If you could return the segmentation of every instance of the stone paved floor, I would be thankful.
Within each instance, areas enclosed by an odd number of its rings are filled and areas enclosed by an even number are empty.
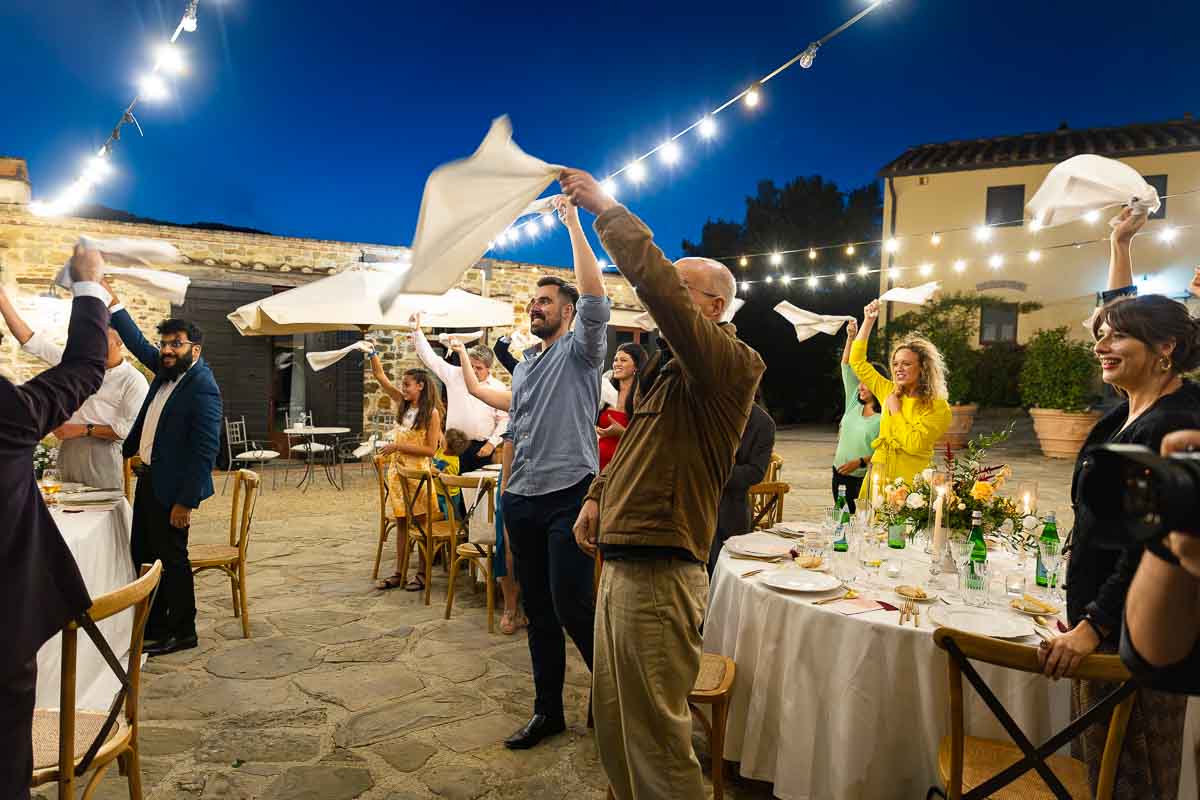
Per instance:
[[[302,495],[294,488],[266,490],[255,515],[250,553],[250,609],[254,638],[243,641],[239,622],[232,617],[228,584],[210,572],[197,580],[200,648],[149,661],[143,686],[143,774],[148,798],[286,798],[290,800],[399,800],[403,798],[603,798],[605,783],[585,721],[588,675],[572,649],[566,692],[569,731],[524,754],[505,751],[499,742],[526,718],[532,706],[530,663],[524,636],[488,635],[482,594],[460,593],[453,620],[444,621],[445,577],[436,570],[432,606],[425,607],[416,593],[375,591],[369,579],[376,537],[377,501],[372,477],[352,467],[344,493],[319,486]],[[819,427],[781,430],[777,449],[786,460],[783,478],[792,484],[787,517],[827,505],[834,433]],[[1070,465],[1034,457],[1028,442],[1017,441],[1006,454],[1021,477],[1040,481],[1044,508],[1063,510]],[[217,542],[225,535],[230,498],[218,496],[205,503],[193,527],[194,542]],[[730,798],[768,798],[769,785],[733,778],[725,794]],[[124,781],[113,770],[103,781],[100,798],[126,798]],[[697,734],[698,750],[707,750],[701,734]]]

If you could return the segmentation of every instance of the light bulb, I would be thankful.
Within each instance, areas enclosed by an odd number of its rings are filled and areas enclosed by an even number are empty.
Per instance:
[[[106,158],[98,155],[90,157],[86,160],[83,172],[84,178],[90,183],[94,184],[99,182],[110,174],[112,170],[111,165]]]
[[[604,260],[598,260],[597,265],[600,270],[604,270],[608,266],[608,262]]]
[[[926,263],[921,265],[920,270],[920,274],[925,277],[929,276],[933,270],[933,264]]]
[[[999,254],[994,254],[989,259],[989,266],[993,269],[998,269],[1002,267],[1004,263],[1004,258]]]
[[[856,250],[855,246],[852,244],[847,246],[845,252],[847,256],[852,256],[855,254]]]
[[[1094,224],[1098,222],[1100,218],[1100,212],[1097,210],[1087,211],[1083,216],[1084,221],[1090,224]]]
[[[841,284],[845,283],[846,279],[846,274],[843,272],[839,272],[836,276],[837,283]]]
[[[1038,250],[1031,250],[1028,254],[1028,260],[1032,263],[1036,263],[1040,261],[1042,256],[1041,252]]]
[[[741,291],[745,292],[749,291],[750,285],[748,281],[743,281],[741,284]]]
[[[546,213],[541,216],[542,226],[548,230],[554,226],[555,216],[553,213]]]
[[[976,228],[974,232],[975,239],[980,242],[988,242],[992,237],[992,228],[986,225],[983,225]]]
[[[774,282],[774,277],[772,276],[768,276],[766,277],[766,281],[769,285],[770,284]]]
[[[677,163],[682,155],[679,146],[673,141],[670,140],[663,143],[658,150],[659,155],[664,164],[673,165]]]
[[[521,227],[524,229],[525,233],[528,238],[532,239],[536,237],[538,228],[535,224],[526,224]]]
[[[965,260],[959,259],[954,262],[953,267],[956,273],[960,273],[964,272],[967,266]]]
[[[866,277],[869,273],[869,268],[864,264],[858,268],[857,272],[859,276]]]
[[[615,179],[609,178],[602,182],[601,186],[602,190],[612,198],[615,199],[617,195],[617,185]]]
[[[886,241],[885,248],[887,252],[892,253],[898,252],[900,245],[899,241],[895,238],[891,238]]]
[[[739,260],[739,266],[746,269],[749,263],[748,257],[742,256]]]
[[[165,99],[169,93],[167,85],[163,78],[156,74],[150,73],[143,76],[139,82],[139,98],[151,101],[156,101]]]
[[[781,279],[782,283],[786,284],[791,282],[792,278],[789,274],[784,274]]]
[[[799,58],[798,62],[801,67],[805,69],[811,68],[815,59],[815,56],[820,46],[817,42],[812,42],[806,49]]]
[[[42,201],[32,201],[28,207],[29,211],[36,216],[42,217],[51,215],[55,213],[52,207],[52,204]]]
[[[890,279],[895,279],[899,278],[900,274],[900,268],[891,268],[888,274]]]
[[[646,178],[646,170],[644,164],[639,160],[630,163],[626,169],[629,178],[635,183],[639,183]]]
[[[1158,235],[1160,242],[1168,244],[1174,241],[1178,235],[1178,231],[1176,228],[1167,226],[1161,229]]]
[[[1041,231],[1044,226],[1042,222],[1036,218],[1030,219],[1029,226],[1028,226],[1031,233],[1037,233]]]
[[[759,105],[761,98],[761,85],[756,81],[746,92],[743,96],[743,101],[748,108],[754,108]]]
[[[180,75],[186,72],[186,64],[181,49],[173,44],[165,43],[156,48],[156,70],[160,68],[172,74]]]
[[[807,280],[807,284],[809,288],[816,288],[818,285],[818,278],[815,276],[810,276]]]
[[[197,19],[195,10],[195,6],[189,8],[189,10],[182,20],[182,26],[183,30],[190,33],[196,31],[197,27]]]
[[[700,122],[698,126],[698,131],[701,137],[705,139],[710,139],[716,135],[717,129],[714,119],[710,116],[705,116]]]
[[[941,244],[942,238],[937,232],[932,234],[930,241],[933,246],[937,246]]]
[[[771,265],[776,266],[780,265],[784,259],[780,253],[776,252],[771,254],[769,261]]]
[[[808,258],[811,260],[817,260],[817,252],[813,249],[808,250]]]

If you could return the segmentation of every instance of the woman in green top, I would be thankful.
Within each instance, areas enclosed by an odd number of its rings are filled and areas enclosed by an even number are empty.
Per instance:
[[[845,486],[848,504],[852,514],[856,509],[855,501],[859,495],[873,452],[872,444],[879,435],[881,407],[878,400],[860,381],[849,364],[850,347],[858,331],[857,320],[849,320],[846,329],[847,337],[841,361],[841,372],[845,395],[845,409],[840,423],[838,443],[832,471],[832,491],[835,504],[840,486]]]

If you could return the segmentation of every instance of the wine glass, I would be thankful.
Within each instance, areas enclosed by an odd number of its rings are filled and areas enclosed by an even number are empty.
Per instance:
[[[1062,543],[1057,540],[1038,540],[1038,550],[1047,578],[1049,598],[1056,602],[1061,602],[1061,598],[1058,585],[1058,578],[1063,559]]]
[[[46,468],[43,472],[41,484],[43,491],[47,494],[54,494],[60,491],[61,487],[58,470],[53,468]]]

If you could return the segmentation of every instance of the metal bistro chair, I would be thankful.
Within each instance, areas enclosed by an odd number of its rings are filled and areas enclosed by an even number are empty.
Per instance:
[[[1117,655],[1093,655],[1085,657],[1068,677],[1116,682],[1122,685],[1059,732],[1037,747],[1030,741],[972,665],[972,660],[1033,674],[1041,673],[1036,647],[999,640],[942,627],[934,632],[934,642],[948,653],[951,734],[941,740],[938,755],[939,776],[946,789],[935,786],[928,791],[926,800],[936,795],[953,800],[981,800],[988,797],[1032,799],[1092,797],[1086,764],[1076,759],[1053,754],[1093,724],[1109,723],[1095,800],[1112,800],[1118,762],[1135,696],[1135,684]],[[965,736],[963,682],[964,675],[1009,735],[1013,743]]]
[[[784,498],[790,489],[789,484],[781,482],[765,482],[751,486],[748,492],[751,508],[752,521],[751,530],[767,530],[783,521]]]
[[[31,788],[57,781],[59,800],[74,800],[77,780],[92,772],[83,789],[82,798],[86,800],[92,797],[101,778],[115,760],[127,780],[130,800],[143,798],[138,747],[139,719],[138,711],[144,630],[155,591],[161,578],[162,562],[157,560],[153,565],[142,565],[139,579],[97,599],[83,615],[65,625],[61,633],[62,658],[59,709],[35,709],[32,730],[34,761]],[[75,706],[78,650],[78,631],[82,626],[122,685],[107,714],[77,710]],[[127,667],[123,667],[95,624],[130,609],[134,615]]]
[[[281,455],[277,451],[261,448],[257,442],[248,439],[245,418],[243,415],[240,421],[235,422],[225,418],[227,449],[229,461],[222,487],[222,495],[226,490],[230,474],[235,471],[237,465],[243,462],[252,466],[257,463],[265,471],[268,462],[272,461]],[[277,476],[272,470],[273,488],[277,488]],[[235,454],[235,450],[242,451]]]
[[[248,617],[247,580],[247,564],[246,557],[252,519],[260,484],[260,477],[252,471],[243,469],[238,471],[233,495],[229,534],[229,545],[213,544],[200,544],[190,546],[188,554],[194,576],[206,570],[217,569],[229,576],[231,587],[234,617],[241,617],[244,638],[250,638],[250,625]]]
[[[379,450],[387,444],[388,430],[394,426],[395,416],[388,414],[378,414],[371,418],[372,425],[378,429],[371,431],[367,441],[359,443],[353,450],[347,453],[349,457],[360,461],[360,475],[365,471],[365,465],[377,455]]]
[[[465,559],[471,565],[473,574],[476,563],[486,577],[486,596],[489,634],[494,632],[495,582],[493,572],[493,562],[495,546],[495,535],[494,494],[496,487],[495,479],[491,477],[456,476],[443,473],[435,476],[434,483],[438,494],[445,498],[448,516],[456,531],[454,555],[450,568],[445,619],[450,619],[453,606],[456,578],[461,564]],[[463,519],[457,519],[457,513],[450,497],[450,488],[457,488],[462,492],[468,489],[476,490],[475,498]],[[486,504],[487,512],[485,526],[486,530],[479,535],[472,537],[471,526],[481,502]]]

